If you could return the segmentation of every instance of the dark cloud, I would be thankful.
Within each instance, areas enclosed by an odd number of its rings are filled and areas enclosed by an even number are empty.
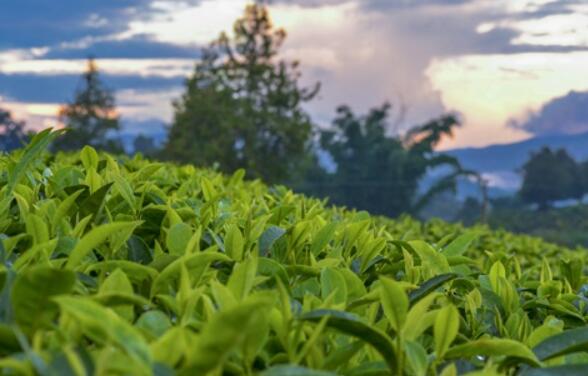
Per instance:
[[[40,0],[10,0],[3,2],[0,11],[0,49],[52,46],[64,42],[73,42],[85,38],[97,38],[102,37],[126,30],[128,22],[132,17],[148,17],[155,10],[150,7],[152,0],[60,0],[56,1]],[[196,3],[199,0],[190,0],[183,2]]]
[[[522,123],[513,123],[512,126],[522,129],[536,135],[576,134],[581,133],[588,132],[588,92],[580,92],[573,91],[562,97],[556,98],[547,103],[536,113],[530,116],[528,120]]]
[[[585,3],[585,0],[567,0],[565,1],[559,1],[543,4],[536,9],[531,11],[526,11],[516,14],[511,18],[518,19],[537,19],[555,15],[571,14],[577,12],[573,10],[573,6]]]
[[[85,37],[95,37],[124,30],[128,18],[136,7],[143,7],[149,3],[144,0],[63,0],[57,1],[35,0],[4,1],[0,15],[0,33],[3,37],[0,43],[0,48],[22,48],[51,45],[62,42],[71,41]]]
[[[71,99],[76,88],[80,81],[79,75],[50,75],[14,74],[10,75],[4,74],[0,74],[0,96],[19,102],[54,103],[62,103]],[[113,75],[103,74],[102,77],[106,85],[113,90],[117,91],[129,89],[158,91],[176,87],[182,85],[184,78],[180,77],[171,78]]]
[[[100,41],[92,44],[86,47],[78,48],[55,48],[51,50],[41,58],[48,59],[78,59],[93,56],[97,58],[191,58],[195,59],[199,57],[200,51],[197,46],[183,46],[155,41],[146,36],[136,36],[131,39],[108,41]]]

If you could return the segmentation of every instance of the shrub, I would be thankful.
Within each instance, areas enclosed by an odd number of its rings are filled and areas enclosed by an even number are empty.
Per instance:
[[[2,374],[79,375],[91,374],[174,375],[413,375],[500,374],[545,375],[588,374],[584,255],[533,238],[491,231],[481,227],[468,230],[438,221],[419,223],[408,218],[395,221],[325,205],[323,201],[294,194],[284,187],[267,187],[259,181],[244,181],[242,170],[229,177],[204,169],[151,162],[138,157],[118,159],[86,147],[77,155],[48,155],[43,150],[56,134],[46,130],[35,137],[27,148],[1,158],[4,173],[0,177],[0,260],[1,264],[0,327],[0,367]]]

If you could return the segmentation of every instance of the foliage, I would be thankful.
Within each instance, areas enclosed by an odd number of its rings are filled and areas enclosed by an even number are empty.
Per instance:
[[[318,86],[311,88],[301,88],[298,83],[300,75],[298,63],[278,60],[277,54],[286,36],[285,31],[273,27],[266,6],[258,4],[248,6],[243,16],[235,22],[231,38],[224,33],[206,49],[202,50],[202,57],[196,65],[194,73],[186,83],[186,90],[181,99],[174,104],[175,114],[164,151],[166,157],[173,160],[200,165],[217,164],[221,171],[230,172],[243,167],[251,177],[261,177],[270,182],[283,181],[290,178],[298,163],[306,157],[312,130],[310,119],[300,106],[318,93]]]
[[[192,167],[149,162],[140,157],[117,159],[88,147],[74,155],[45,155],[42,148],[56,135],[47,131],[37,135],[26,149],[0,158],[7,172],[0,176],[0,374],[39,375],[255,375],[551,375],[584,374],[588,371],[588,347],[585,252],[576,253],[534,238],[490,231],[482,227],[469,230],[437,221],[422,224],[407,218],[394,221],[325,205],[322,201],[294,194],[284,187],[267,187],[259,181],[243,181],[243,170],[229,176]]]
[[[558,208],[549,208],[539,212],[523,207],[495,205],[490,214],[488,223],[492,228],[503,229],[516,233],[523,233],[543,238],[550,242],[561,244],[570,247],[582,246],[583,247],[588,247],[588,206],[584,204]]]
[[[450,135],[459,122],[452,116],[445,116],[410,130],[405,137],[386,135],[390,105],[385,104],[373,109],[365,116],[356,116],[348,106],[342,106],[337,109],[337,116],[329,129],[320,131],[320,147],[331,156],[336,166],[336,171],[323,179],[314,178],[301,190],[322,196],[329,196],[334,203],[389,216],[397,216],[402,213],[417,212],[426,202],[437,194],[455,187],[455,178],[460,174],[461,169],[457,160],[446,155],[433,153],[434,148],[444,136]],[[419,181],[431,168],[449,166],[451,171],[448,175],[443,177],[419,198],[415,197],[419,189]]]
[[[87,69],[82,76],[81,85],[77,90],[73,101],[60,109],[59,117],[69,131],[53,145],[54,149],[67,151],[78,150],[88,144],[98,149],[119,153],[123,151],[120,141],[108,137],[110,132],[120,130],[119,119],[116,113],[114,96],[103,84],[100,78],[98,69],[93,59],[89,59]]]
[[[22,147],[27,137],[24,130],[25,123],[14,119],[9,111],[4,110],[0,107],[0,150],[5,151],[10,151]]]
[[[580,168],[573,158],[563,149],[554,152],[549,148],[545,147],[538,152],[533,154],[521,169],[524,177],[523,183],[519,193],[521,197],[525,202],[537,204],[540,208],[545,209],[553,202],[558,200],[573,199],[579,199],[583,196],[584,192],[582,173]]]

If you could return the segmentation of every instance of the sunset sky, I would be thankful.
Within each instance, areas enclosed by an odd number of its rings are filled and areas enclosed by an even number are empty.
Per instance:
[[[304,83],[323,82],[319,99],[308,105],[308,110],[318,124],[328,125],[338,104],[347,103],[360,113],[387,100],[396,108],[406,107],[407,111],[401,127],[406,128],[448,111],[457,111],[463,116],[464,124],[454,139],[444,144],[444,148],[511,142],[535,135],[588,131],[588,117],[576,116],[570,121],[569,112],[586,114],[588,110],[572,107],[588,103],[580,100],[559,107],[568,109],[560,115],[540,110],[550,102],[573,91],[588,95],[588,1],[509,0],[273,0],[271,10],[275,24],[288,30],[288,38],[283,50],[283,57],[302,61]],[[183,79],[191,72],[200,48],[232,25],[233,20],[241,14],[247,0],[54,0],[9,0],[0,10],[0,107],[10,108],[17,117],[37,128],[56,124],[54,116],[59,105],[71,98],[88,55],[95,55],[107,85],[116,90],[117,102],[128,132],[156,133],[172,118],[171,101],[181,93]],[[541,117],[549,113],[549,123]]]

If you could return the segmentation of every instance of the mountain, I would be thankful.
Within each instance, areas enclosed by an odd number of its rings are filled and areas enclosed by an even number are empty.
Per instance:
[[[473,170],[483,173],[490,181],[490,185],[494,188],[498,188],[507,192],[517,190],[520,184],[521,178],[517,172],[529,158],[531,153],[545,146],[555,149],[564,148],[577,160],[582,161],[588,159],[588,131],[587,133],[544,136],[531,138],[523,141],[509,144],[500,144],[477,148],[465,148],[448,150],[444,152],[457,158],[464,168]]]

